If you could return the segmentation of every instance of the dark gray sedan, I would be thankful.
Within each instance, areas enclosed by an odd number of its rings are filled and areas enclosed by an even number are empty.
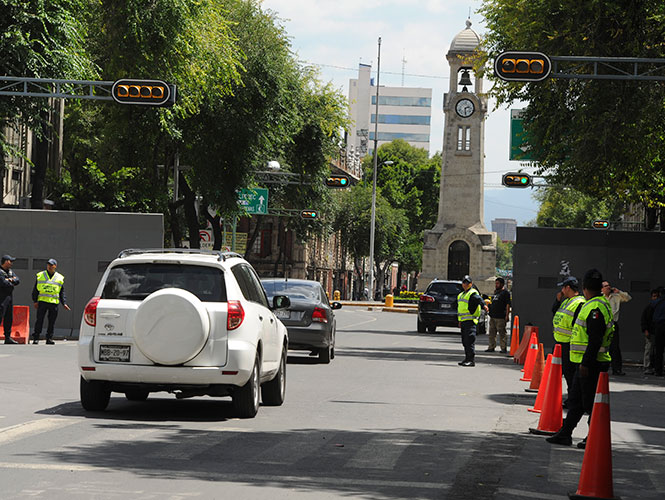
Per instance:
[[[288,349],[299,350],[308,350],[319,357],[320,363],[328,363],[334,358],[335,336],[336,325],[333,310],[340,309],[343,305],[338,302],[329,303],[328,299],[320,283],[316,281],[278,278],[261,279],[270,302],[275,295],[285,295],[289,297],[291,304],[287,309],[276,310],[275,314],[287,328],[289,339]]]

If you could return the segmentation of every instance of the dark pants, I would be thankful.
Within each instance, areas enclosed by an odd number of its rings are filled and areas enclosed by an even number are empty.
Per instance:
[[[589,367],[588,376],[584,377],[580,377],[579,366],[581,365],[573,363],[575,366],[575,372],[571,388],[568,395],[568,412],[560,432],[564,435],[570,436],[585,412],[591,415],[593,407],[597,386],[599,374],[608,370],[608,363],[597,363]]]
[[[562,371],[564,379],[566,380],[567,392],[570,393],[573,382],[574,375],[577,367],[577,364],[570,362],[570,343],[557,342],[557,344],[561,345],[562,367]]]
[[[618,372],[622,371],[622,357],[620,347],[619,326],[615,322],[613,337],[610,346],[611,366],[613,372]]]
[[[12,296],[10,295],[1,299],[0,300],[0,318],[2,318],[4,330],[4,335],[6,339],[11,338],[11,331],[13,323],[13,303]]]
[[[53,338],[55,322],[58,314],[58,304],[56,304],[38,301],[37,316],[34,328],[33,340],[39,340],[41,333],[45,316],[48,314],[48,321],[46,339],[49,340]]]
[[[663,375],[663,362],[665,347],[665,324],[655,325],[655,339],[653,353],[653,364],[654,370],[656,375]]]
[[[472,321],[465,321],[461,323],[461,333],[462,343],[464,347],[466,361],[474,361],[475,355],[476,326],[476,324]]]

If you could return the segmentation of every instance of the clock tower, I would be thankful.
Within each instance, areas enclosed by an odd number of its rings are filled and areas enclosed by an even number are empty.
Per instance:
[[[423,290],[433,278],[460,280],[468,273],[482,293],[489,293],[494,290],[496,258],[496,233],[488,231],[484,224],[484,128],[487,109],[487,98],[483,93],[483,79],[474,73],[471,62],[481,39],[471,28],[471,20],[466,20],[466,27],[453,40],[446,57],[450,67],[450,83],[449,92],[445,94],[443,108],[445,116],[441,175],[437,222],[434,228],[425,232],[424,238],[422,271],[418,281],[418,289]]]

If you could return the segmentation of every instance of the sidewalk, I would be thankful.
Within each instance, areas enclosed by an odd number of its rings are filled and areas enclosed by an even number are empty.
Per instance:
[[[394,303],[393,307],[386,307],[385,302],[375,301],[339,301],[345,307],[366,307],[368,310],[379,309],[385,312],[406,313],[417,314],[418,308],[417,302],[413,304],[405,303]]]

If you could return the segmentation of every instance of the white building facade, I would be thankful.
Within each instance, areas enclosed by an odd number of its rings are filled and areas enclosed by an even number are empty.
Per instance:
[[[430,136],[432,90],[428,88],[379,86],[378,134],[378,146],[401,138],[413,146],[425,149],[429,152]],[[371,75],[371,65],[359,64],[358,79],[351,79],[349,83],[349,104],[352,123],[348,132],[347,145],[348,150],[363,156],[373,152],[376,117],[376,87]]]

